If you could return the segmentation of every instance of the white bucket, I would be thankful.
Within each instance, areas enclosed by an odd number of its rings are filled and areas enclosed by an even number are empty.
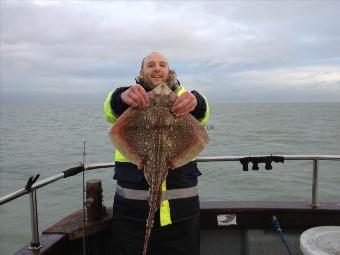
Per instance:
[[[319,227],[315,227],[307,230],[303,232],[300,238],[300,246],[301,250],[304,255],[340,255],[340,226],[323,226]]]

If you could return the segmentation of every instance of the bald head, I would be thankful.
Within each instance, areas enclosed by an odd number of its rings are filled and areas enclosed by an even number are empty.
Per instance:
[[[141,70],[142,70],[145,64],[149,59],[154,57],[158,57],[162,58],[167,65],[168,65],[168,62],[164,55],[163,55],[159,52],[152,52],[150,53],[146,56],[143,58],[141,66]]]
[[[155,88],[156,87],[162,83],[167,82],[169,77],[169,69],[167,60],[161,53],[157,52],[152,52],[146,56],[143,60],[140,72],[140,76],[151,88]]]

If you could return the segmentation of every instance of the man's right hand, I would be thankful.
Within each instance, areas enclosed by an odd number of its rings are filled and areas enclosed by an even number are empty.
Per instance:
[[[150,106],[150,102],[149,97],[145,90],[141,85],[137,84],[132,86],[121,94],[121,99],[124,103],[133,107],[138,107],[141,109],[145,109]]]

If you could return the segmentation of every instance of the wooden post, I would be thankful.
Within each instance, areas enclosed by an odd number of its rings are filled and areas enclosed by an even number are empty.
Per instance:
[[[101,180],[95,179],[87,181],[86,186],[86,199],[85,203],[87,215],[86,220],[89,222],[97,221],[101,219],[105,214],[106,211],[102,204],[102,187]]]

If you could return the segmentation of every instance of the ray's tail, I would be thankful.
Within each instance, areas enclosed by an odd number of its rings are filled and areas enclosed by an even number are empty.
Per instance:
[[[149,212],[146,227],[145,237],[144,244],[143,255],[146,255],[148,245],[151,234],[152,226],[153,228],[154,218],[155,212],[159,209],[162,202],[162,192],[161,188],[156,189],[158,190],[150,190],[148,201],[149,201]]]

